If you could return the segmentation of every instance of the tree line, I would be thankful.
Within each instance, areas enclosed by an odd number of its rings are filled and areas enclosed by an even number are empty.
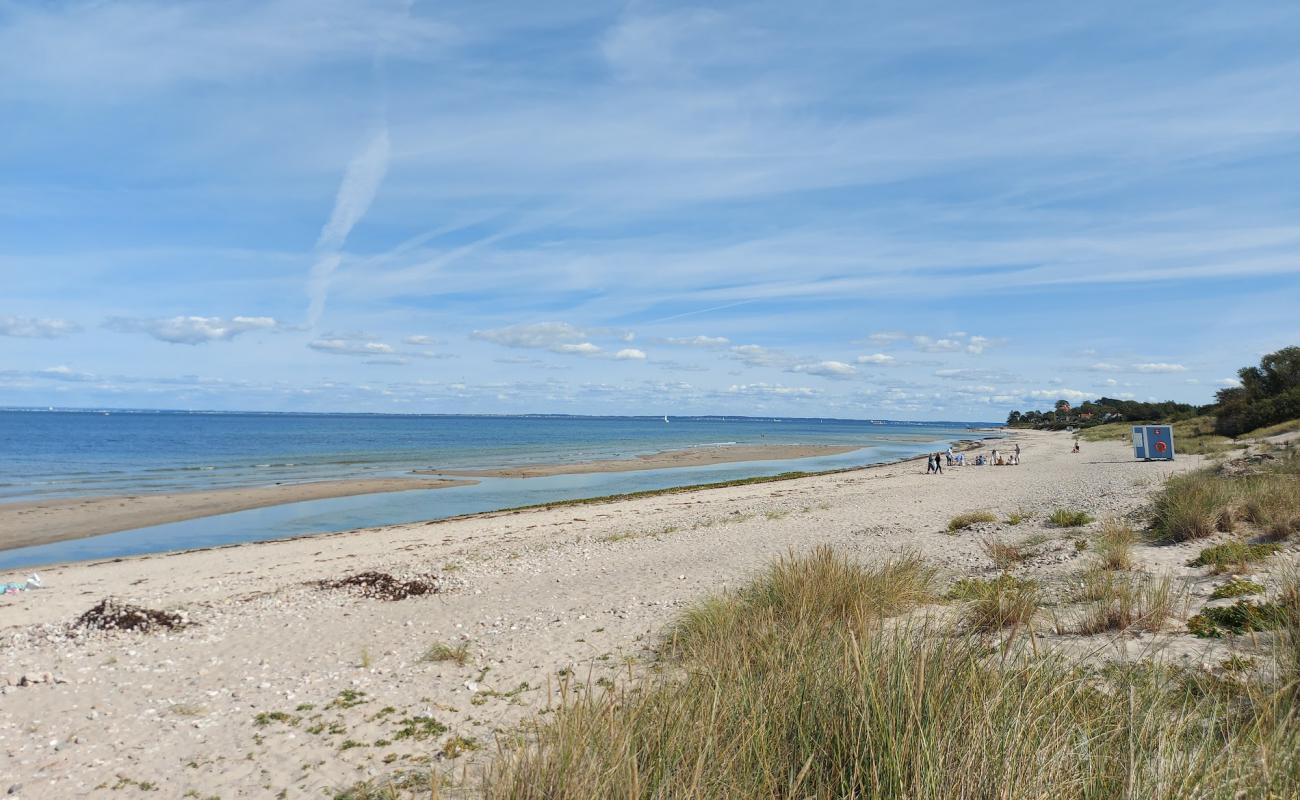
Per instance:
[[[1300,347],[1291,346],[1264,356],[1258,366],[1245,367],[1238,371],[1240,385],[1219,390],[1214,404],[1199,406],[1171,401],[1148,402],[1102,397],[1073,406],[1065,399],[1058,400],[1051,411],[1011,411],[1006,421],[1009,426],[1048,429],[1062,429],[1068,427],[1086,427],[1112,422],[1169,423],[1204,415],[1215,416],[1215,433],[1234,437],[1259,428],[1300,418]]]

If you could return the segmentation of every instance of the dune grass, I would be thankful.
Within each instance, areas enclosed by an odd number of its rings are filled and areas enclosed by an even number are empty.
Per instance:
[[[1112,571],[1127,571],[1134,568],[1133,547],[1140,541],[1137,534],[1129,525],[1112,518],[1104,521],[1102,530],[1096,541],[1095,550],[1101,569]]]
[[[433,663],[451,662],[461,666],[466,664],[469,658],[469,645],[466,641],[454,645],[441,642],[435,642],[429,646],[420,658],[420,662]]]
[[[974,511],[964,513],[953,517],[949,522],[947,528],[948,532],[956,532],[970,527],[976,524],[997,522],[997,517],[989,511]]]
[[[1250,523],[1263,533],[1275,539],[1283,539],[1300,531],[1300,457],[1293,452],[1285,454],[1252,473],[1243,475],[1223,475],[1213,468],[1171,477],[1155,498],[1153,528],[1165,541],[1178,542],[1208,537],[1215,533],[1232,531],[1241,523]]]
[[[1142,576],[1095,570],[1085,578],[1084,595],[1090,602],[1079,625],[1079,633],[1094,634],[1110,631],[1137,630],[1152,632],[1163,630],[1174,611],[1175,600],[1171,580],[1167,575],[1154,581]]]
[[[687,611],[674,630],[663,671],[634,687],[599,692],[565,685],[557,708],[530,728],[521,747],[504,754],[491,768],[482,789],[486,800],[585,800],[589,798],[810,798],[818,800],[859,797],[929,800],[944,798],[1050,798],[1062,800],[1291,797],[1300,781],[1300,733],[1294,694],[1259,681],[1227,682],[1196,672],[1138,662],[1092,669],[1058,656],[991,652],[985,639],[919,620],[882,624],[881,616],[905,611],[930,592],[929,572],[914,560],[863,568],[825,550],[809,556],[788,557],[748,586]]]
[[[1058,527],[1064,528],[1085,526],[1093,522],[1094,518],[1085,511],[1065,508],[1053,510],[1048,519],[1050,523]]]

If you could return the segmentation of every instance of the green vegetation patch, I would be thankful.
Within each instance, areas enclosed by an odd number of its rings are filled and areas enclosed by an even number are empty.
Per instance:
[[[972,600],[991,592],[1003,591],[1017,589],[1038,589],[1038,584],[1034,581],[1020,578],[1007,574],[1003,574],[991,580],[979,578],[964,578],[957,581],[943,597],[950,600]]]
[[[993,514],[987,511],[975,511],[958,515],[952,518],[949,522],[947,528],[948,532],[954,532],[968,528],[976,524],[997,522],[997,517]]]
[[[420,658],[420,662],[433,663],[451,662],[463,666],[467,663],[469,654],[469,646],[467,642],[462,642],[455,645],[439,642],[431,645]]]
[[[1064,528],[1085,526],[1093,522],[1094,518],[1089,513],[1080,510],[1066,509],[1055,509],[1049,517],[1049,521],[1055,526]]]
[[[1250,601],[1240,600],[1230,606],[1207,608],[1187,621],[1188,630],[1196,636],[1204,638],[1219,638],[1225,633],[1240,634],[1250,631],[1268,631],[1299,623],[1294,610],[1277,603],[1254,603]]]
[[[491,764],[480,787],[483,800],[536,800],[540,798],[915,798],[1048,798],[1070,800],[1121,797],[1158,798],[1292,797],[1300,769],[1300,727],[1296,727],[1292,683],[1243,677],[1228,680],[1166,665],[1117,663],[1099,667],[1033,649],[1031,639],[998,653],[985,635],[963,635],[953,627],[917,617],[885,624],[881,617],[915,608],[895,597],[897,568],[870,567],[830,553],[816,560],[793,556],[752,583],[688,609],[674,624],[679,634],[662,654],[666,668],[618,692],[569,691]]]
[[[1234,579],[1216,587],[1211,594],[1211,599],[1223,599],[1263,593],[1266,587],[1256,582],[1243,579]]]
[[[439,722],[434,717],[420,716],[406,718],[398,722],[398,731],[393,735],[394,740],[413,739],[419,741],[437,737],[444,733],[448,730],[447,726]]]
[[[1203,549],[1195,558],[1188,562],[1190,567],[1211,566],[1220,570],[1243,565],[1268,558],[1280,549],[1280,545],[1273,543],[1251,544],[1233,541]]]

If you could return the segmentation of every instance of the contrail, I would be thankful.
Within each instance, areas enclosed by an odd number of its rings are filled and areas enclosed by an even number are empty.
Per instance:
[[[689,316],[727,309],[756,302],[758,301],[754,299],[750,299],[719,306],[691,311],[657,319],[651,320],[648,324],[653,324],[683,318]]]
[[[322,230],[316,244],[316,258],[311,271],[308,287],[309,304],[308,327],[315,327],[323,313],[331,279],[341,260],[341,250],[350,231],[365,214],[374,199],[387,171],[390,155],[390,144],[387,122],[384,121],[362,150],[350,162],[339,188],[331,217]]]

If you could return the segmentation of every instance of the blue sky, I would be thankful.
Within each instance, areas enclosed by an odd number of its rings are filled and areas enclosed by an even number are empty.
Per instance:
[[[1099,395],[1206,402],[1243,364],[1300,339],[1300,8],[1296,3],[722,3],[707,7],[644,2],[484,3],[294,0],[258,2],[0,2],[0,405],[431,412],[713,413],[999,420],[1009,411]]]

